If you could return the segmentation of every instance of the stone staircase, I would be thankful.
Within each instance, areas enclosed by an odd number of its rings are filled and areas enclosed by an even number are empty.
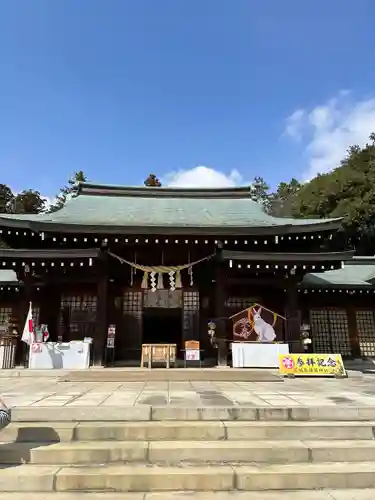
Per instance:
[[[332,407],[310,408],[187,408],[166,406],[157,408],[144,407],[114,408],[39,408],[16,409],[13,414],[14,422],[0,433],[0,500],[80,500],[176,500],[189,493],[190,500],[274,500],[278,499],[339,500],[373,500],[375,496],[375,408]]]

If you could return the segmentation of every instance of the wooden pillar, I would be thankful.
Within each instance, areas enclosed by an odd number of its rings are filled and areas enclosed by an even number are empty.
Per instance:
[[[29,308],[29,303],[32,302],[33,296],[32,274],[30,266],[27,264],[23,267],[23,271],[18,275],[20,280],[23,281],[23,285],[20,290],[21,299],[20,302],[20,306],[18,310],[19,336],[19,341],[17,346],[15,359],[18,366],[20,364],[25,365],[28,361],[28,347],[21,339]]]
[[[286,339],[289,344],[291,352],[301,352],[300,323],[300,317],[298,303],[298,289],[297,287],[298,283],[296,279],[290,278],[289,277],[287,285],[286,310],[287,327],[286,330]]]
[[[97,263],[98,274],[97,289],[97,309],[95,335],[93,341],[93,364],[96,366],[103,366],[105,344],[106,340],[108,324],[108,253],[107,249],[103,249]]]
[[[350,343],[351,351],[351,356],[355,358],[359,358],[362,356],[360,346],[358,332],[357,327],[356,310],[356,306],[349,306],[347,309],[348,326]]]
[[[228,345],[226,329],[225,302],[226,297],[225,288],[225,270],[223,266],[223,262],[221,256],[222,249],[220,247],[217,251],[215,262],[215,314],[216,332],[217,352],[218,358],[217,363],[219,367],[223,367],[227,366],[228,350]]]

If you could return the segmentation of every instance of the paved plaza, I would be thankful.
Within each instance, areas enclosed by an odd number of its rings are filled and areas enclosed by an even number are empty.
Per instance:
[[[155,372],[144,372],[145,381],[118,381],[127,375],[120,369],[111,375],[110,370],[92,371],[93,381],[73,381],[79,374],[52,372],[0,372],[0,392],[9,406],[16,408],[17,417],[3,434],[3,447],[8,446],[15,458],[12,466],[3,467],[0,476],[0,500],[22,500],[25,495],[23,477],[27,477],[27,495],[30,500],[38,499],[73,500],[81,496],[91,500],[254,500],[373,500],[375,494],[373,475],[375,468],[373,448],[375,393],[375,375],[353,374],[345,379],[325,379],[313,378],[276,380],[268,382],[215,380],[196,380],[186,369],[186,380],[152,380]],[[220,407],[228,413],[222,422],[208,421],[202,414],[216,412]],[[233,414],[260,411],[259,419],[228,418]],[[154,407],[160,418],[148,418],[149,407]],[[178,414],[187,410],[198,413],[181,419]],[[281,418],[279,409],[289,407],[288,418]],[[323,414],[305,415],[323,407]],[[117,462],[120,455],[126,463],[119,466]],[[29,461],[18,461],[18,453]],[[230,481],[230,492],[222,481]],[[97,381],[106,372],[106,381]],[[277,461],[287,455],[287,463]],[[32,440],[26,434],[30,425]],[[241,435],[240,447],[236,442]],[[3,456],[10,457],[3,449]],[[202,371],[202,379],[208,375]],[[177,415],[162,415],[169,412]]]
[[[3,372],[0,378],[0,392],[9,407],[62,407],[135,406],[139,405],[160,406],[164,405],[197,407],[210,406],[300,407],[339,406],[375,406],[375,376],[369,375],[344,379],[319,379],[315,378],[289,379],[279,382],[181,381],[111,382],[64,382],[49,373],[43,376],[30,377],[9,377]],[[187,380],[189,376],[188,369],[186,375]]]

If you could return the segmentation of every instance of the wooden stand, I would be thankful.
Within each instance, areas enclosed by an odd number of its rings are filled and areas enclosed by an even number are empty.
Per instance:
[[[160,363],[165,363],[166,368],[170,368],[172,362],[174,365],[176,362],[176,358],[177,344],[142,344],[141,367],[144,367],[144,363],[147,362],[148,364],[148,368],[151,369],[153,362]]]

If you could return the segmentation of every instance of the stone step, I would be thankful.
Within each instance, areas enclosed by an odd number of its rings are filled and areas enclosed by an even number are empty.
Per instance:
[[[144,422],[85,422],[81,423],[53,422],[49,424],[41,422],[22,423],[13,423],[0,432],[0,442],[37,442],[42,443],[80,441],[174,441],[195,441],[238,440],[245,439],[249,441],[254,440],[293,440],[297,438],[301,440],[346,440],[350,439],[361,440],[367,440],[374,439],[375,431],[375,422],[275,422],[271,421],[257,422],[235,421],[222,422],[218,421],[189,421],[185,422],[173,421],[163,421],[159,422],[148,421]]]
[[[292,500],[374,500],[375,496],[375,489],[350,489],[346,490],[320,490],[290,491],[264,492],[260,491],[254,492],[245,491],[219,492],[195,492],[177,491],[173,492],[137,493],[114,493],[110,492],[80,493],[75,492],[69,493],[60,493],[54,492],[51,497],[51,492],[45,493],[40,492],[27,494],[27,500],[187,500]],[[25,500],[24,493],[0,493],[0,500]]]
[[[335,421],[339,422],[350,421],[364,422],[369,421],[375,421],[375,407],[366,406],[360,407],[338,405],[334,406],[306,407],[277,407],[221,406],[217,407],[211,406],[198,407],[170,406],[150,406],[146,405],[126,406],[103,406],[96,407],[71,406],[55,407],[47,406],[15,407],[12,411],[12,422],[87,422],[150,421],[276,421]]]
[[[43,465],[53,464],[60,465],[95,465],[138,462],[144,464],[161,464],[178,465],[182,463],[200,463],[205,464],[222,463],[231,464],[252,462],[274,464],[278,463],[331,462],[356,462],[375,461],[375,440],[319,441],[242,441],[208,441],[192,442],[186,441],[134,442],[78,442],[49,444],[25,443],[12,443],[0,444],[0,464],[16,464],[29,463]]]
[[[306,490],[351,488],[355,489],[366,488],[375,488],[375,463],[361,462],[359,463],[334,463],[328,464],[296,464],[264,466],[257,464],[250,466],[195,466],[167,467],[130,465],[93,467],[63,467],[24,465],[2,468],[0,476],[0,491],[5,492],[86,492],[130,492],[199,491],[234,491]]]

